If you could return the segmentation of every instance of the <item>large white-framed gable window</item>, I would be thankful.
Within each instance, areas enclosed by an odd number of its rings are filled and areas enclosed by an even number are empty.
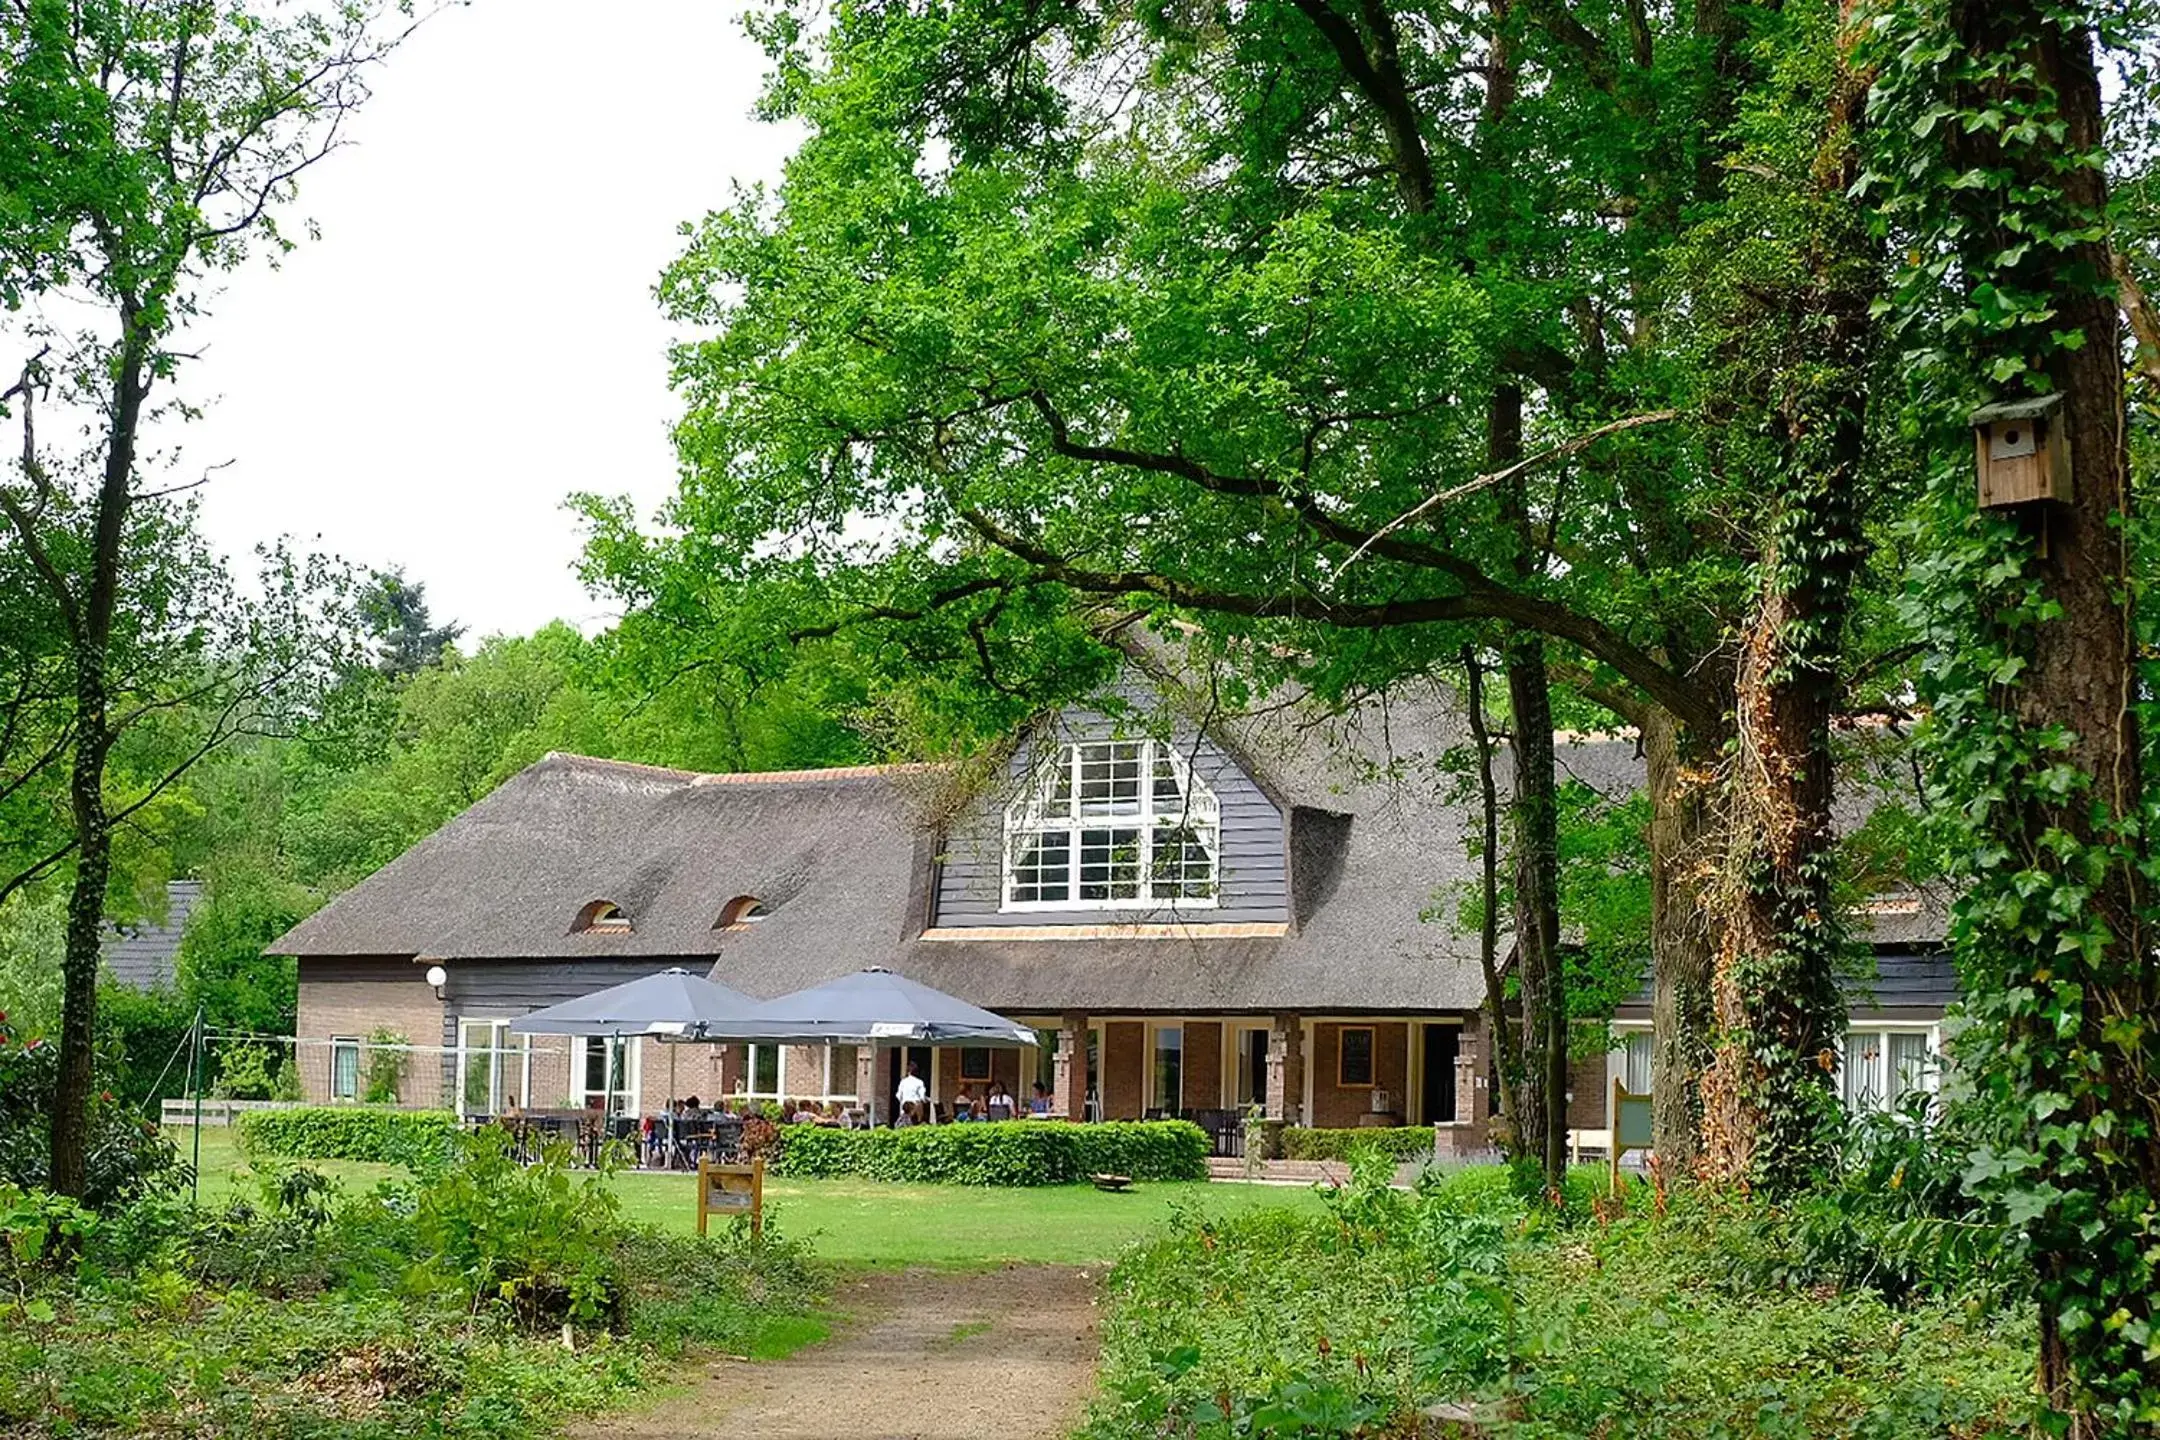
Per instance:
[[[1171,743],[1152,740],[1071,741],[1056,748],[1006,814],[1003,908],[1009,910],[1176,907],[1209,909],[1218,903],[1220,815],[1218,800]]]

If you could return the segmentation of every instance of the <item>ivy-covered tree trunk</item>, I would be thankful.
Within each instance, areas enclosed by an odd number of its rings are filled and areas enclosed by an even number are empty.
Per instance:
[[[1916,265],[1901,297],[1908,325],[1930,328],[1916,340],[1934,440],[1932,550],[1921,570],[1930,623],[1942,640],[1927,669],[1932,774],[1965,887],[1952,932],[1972,1025],[1958,1037],[1954,1059],[1975,1086],[1971,1106],[2000,1138],[1980,1153],[1972,1175],[2021,1232],[2036,1272],[2041,1387],[2072,1436],[2153,1435],[2160,1410],[2160,971],[2152,956],[2153,815],[2142,773],[2134,598],[2144,566],[2132,509],[2122,331],[2108,245],[2108,199],[2094,30],[2114,8],[2039,0],[1951,0],[1898,14],[1882,35],[1880,172],[1888,206],[1958,264],[1953,287]],[[2060,395],[2049,438],[2068,447],[2071,495],[1996,511],[1976,511],[1975,452],[1965,416],[1976,402]]]
[[[1841,700],[1846,619],[1863,552],[1860,518],[1866,485],[1868,372],[1879,275],[1865,218],[1845,198],[1858,169],[1854,130],[1866,88],[1839,59],[1820,94],[1801,93],[1785,139],[1761,139],[1764,161],[1783,155],[1810,162],[1803,188],[1735,186],[1735,214],[1794,253],[1782,289],[1763,279],[1734,292],[1748,305],[1730,323],[1773,335],[1763,364],[1766,392],[1740,402],[1743,417],[1760,408],[1773,443],[1766,453],[1765,547],[1757,568],[1758,599],[1742,634],[1734,696],[1735,753],[1726,793],[1728,840],[1722,906],[1728,918],[1713,985],[1717,1053],[1704,1077],[1704,1172],[1712,1178],[1788,1194],[1818,1180],[1833,1145],[1838,1109],[1832,1083],[1845,1020],[1836,967],[1844,940],[1831,891],[1836,860],[1830,727]],[[1742,341],[1735,349],[1753,366],[1761,350]]]

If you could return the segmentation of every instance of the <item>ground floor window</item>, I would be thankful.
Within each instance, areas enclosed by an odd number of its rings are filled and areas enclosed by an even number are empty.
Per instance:
[[[573,1059],[573,1097],[578,1106],[603,1107],[612,1113],[628,1112],[635,1108],[638,1086],[638,1046],[633,1039],[622,1037],[589,1037],[577,1038]]]
[[[782,1067],[781,1047],[769,1044],[745,1045],[744,1092],[749,1097],[779,1099],[781,1095]]]
[[[1339,1033],[1338,1068],[1338,1085],[1347,1088],[1369,1088],[1375,1084],[1375,1031],[1372,1026],[1343,1027]]]
[[[359,1092],[360,1054],[361,1042],[357,1037],[334,1037],[330,1043],[330,1097],[335,1100],[356,1100]]]
[[[1855,1027],[1847,1032],[1840,1074],[1841,1091],[1846,1108],[1854,1113],[1893,1110],[1914,1092],[1933,1092],[1938,1081],[1933,1032],[1928,1028]]]
[[[1631,1095],[1651,1094],[1653,1083],[1652,1061],[1653,1047],[1653,1035],[1647,1030],[1632,1030],[1622,1036],[1621,1063],[1621,1079],[1624,1089]]]
[[[827,1047],[826,1098],[855,1100],[860,1098],[858,1094],[858,1047],[851,1045],[832,1045]]]
[[[990,1050],[982,1047],[967,1047],[960,1051],[960,1079],[970,1081],[988,1081],[992,1073]]]
[[[1172,1114],[1182,1106],[1182,1027],[1160,1027],[1155,1030],[1153,1109]]]
[[[508,1019],[467,1019],[459,1020],[457,1057],[459,1112],[464,1115],[499,1115],[529,1099],[529,1066],[526,1037],[511,1034]]]

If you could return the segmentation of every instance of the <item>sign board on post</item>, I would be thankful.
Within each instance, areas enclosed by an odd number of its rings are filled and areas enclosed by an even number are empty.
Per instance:
[[[1627,1150],[1648,1150],[1653,1148],[1652,1100],[1650,1096],[1632,1094],[1625,1090],[1622,1080],[1616,1076],[1613,1082],[1612,1111],[1612,1142],[1610,1148],[1611,1189],[1618,1190],[1620,1157]]]
[[[745,1164],[720,1164],[702,1156],[699,1160],[697,1226],[700,1236],[707,1234],[709,1217],[716,1213],[726,1215],[748,1213],[753,1234],[761,1233],[762,1224],[762,1186],[765,1161],[760,1156]]]

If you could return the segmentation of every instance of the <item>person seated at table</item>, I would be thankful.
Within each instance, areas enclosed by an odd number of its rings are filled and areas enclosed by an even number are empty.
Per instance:
[[[895,1120],[895,1128],[911,1127],[922,1123],[921,1102],[910,1100],[903,1103]]]
[[[1016,1114],[1015,1099],[1001,1081],[992,1081],[982,1106],[985,1119],[992,1121],[1008,1121],[1014,1119]]]
[[[1054,1105],[1048,1088],[1041,1080],[1033,1083],[1031,1096],[1028,1103],[1028,1113],[1030,1117],[1045,1118],[1053,1115]]]
[[[976,1118],[975,1112],[976,1100],[970,1087],[962,1086],[953,1104],[952,1118],[955,1123],[964,1123]]]

